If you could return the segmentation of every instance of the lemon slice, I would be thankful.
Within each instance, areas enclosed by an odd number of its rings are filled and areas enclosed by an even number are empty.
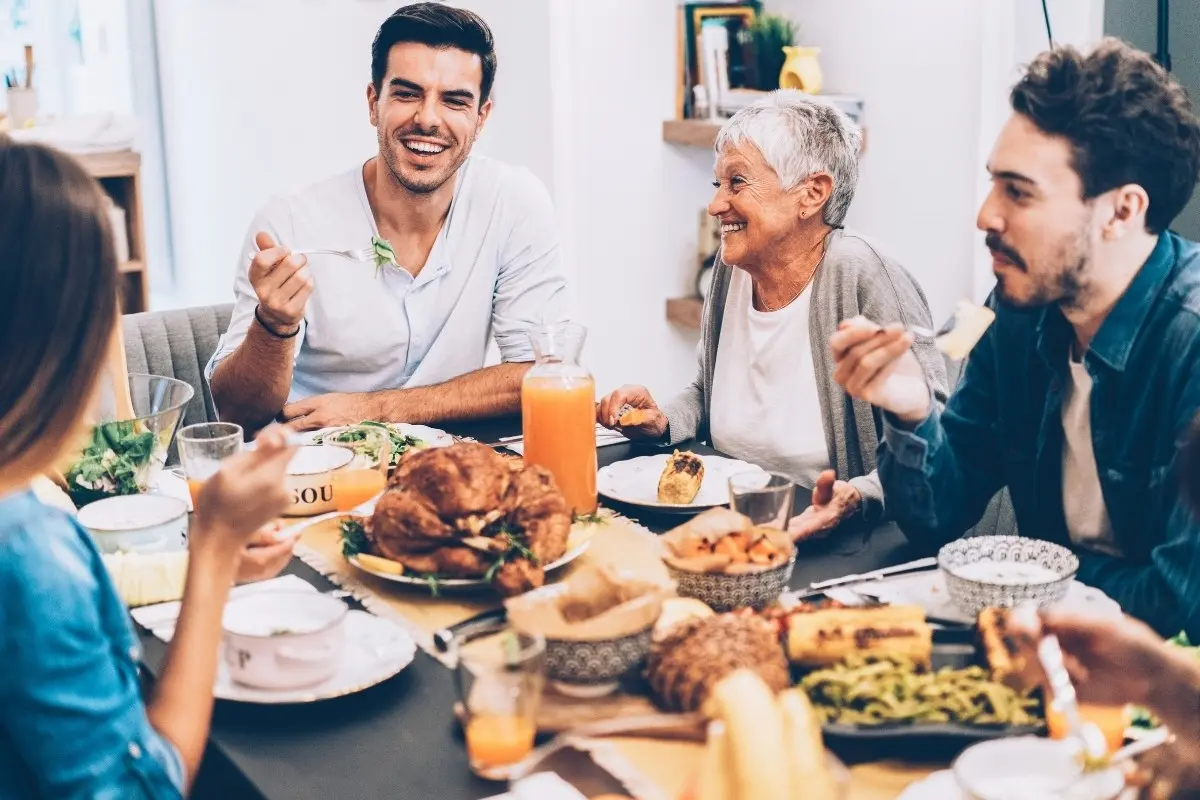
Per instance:
[[[398,576],[404,574],[404,567],[401,563],[377,556],[359,553],[356,557],[361,566],[371,571]]]

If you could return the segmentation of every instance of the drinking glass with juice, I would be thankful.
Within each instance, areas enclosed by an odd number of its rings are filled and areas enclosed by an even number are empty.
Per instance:
[[[525,461],[548,469],[573,512],[580,515],[593,514],[597,507],[597,456],[595,430],[595,384],[592,376],[579,362],[586,335],[585,327],[572,323],[536,326],[530,333],[536,362],[524,378],[522,389],[522,413]]]
[[[244,436],[243,430],[238,424],[215,422],[192,425],[180,430],[176,438],[182,468],[185,474],[194,510],[203,484],[220,469],[220,462],[242,451]]]
[[[536,732],[536,719],[545,679],[545,642],[541,636],[520,632],[499,623],[492,627],[475,632],[465,641],[456,646],[456,679],[462,711],[465,741],[472,771],[488,780],[507,780],[512,768],[533,751]]]
[[[379,495],[386,487],[388,469],[390,461],[390,436],[386,430],[372,426],[347,426],[330,431],[320,438],[324,444],[351,449],[355,455],[351,462],[331,475],[334,508],[340,512],[349,511]]]
[[[1128,706],[1106,706],[1082,703],[1078,706],[1081,720],[1095,724],[1103,734],[1110,756],[1124,744],[1125,732],[1131,720]],[[1065,739],[1069,734],[1069,727],[1066,717],[1052,703],[1047,703],[1045,711],[1048,733],[1053,739]]]

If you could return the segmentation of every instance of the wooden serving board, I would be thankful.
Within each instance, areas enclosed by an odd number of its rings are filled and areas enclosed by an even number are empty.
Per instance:
[[[662,721],[664,713],[647,695],[639,690],[644,684],[634,678],[611,695],[593,699],[580,699],[561,694],[548,684],[544,691],[536,722],[539,733],[553,735],[594,723],[627,720],[632,722],[642,718],[657,717],[653,729],[654,738],[704,742],[705,734],[703,726],[697,723],[695,718],[680,714],[668,715],[679,718],[678,726],[663,726]],[[455,705],[455,713],[459,720],[463,720],[463,710],[460,703]],[[635,727],[625,731],[624,735],[636,735],[639,730]]]

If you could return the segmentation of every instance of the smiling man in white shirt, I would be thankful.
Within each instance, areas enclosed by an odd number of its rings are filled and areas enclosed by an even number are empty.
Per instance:
[[[347,172],[269,202],[253,221],[246,242],[235,279],[236,306],[231,324],[206,370],[221,417],[255,430],[278,416],[302,430],[372,420],[426,423],[515,413],[520,407],[520,382],[533,357],[527,333],[534,324],[567,320],[569,301],[549,194],[532,174],[470,152],[490,112],[496,60],[490,28],[476,14],[437,3],[420,3],[399,9],[383,23],[372,46],[372,81],[367,91],[371,123],[378,131],[379,155]],[[392,244],[398,266],[353,261],[336,256],[292,254],[291,248],[364,250],[376,235]],[[503,364],[484,367],[489,338],[495,336]]]

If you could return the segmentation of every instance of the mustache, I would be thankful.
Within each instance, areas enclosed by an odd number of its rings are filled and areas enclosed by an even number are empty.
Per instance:
[[[999,254],[1014,264],[1022,269],[1026,269],[1026,265],[1024,261],[1017,251],[1010,246],[1004,243],[996,233],[988,232],[985,238],[985,245],[993,254]]]
[[[419,127],[414,127],[399,131],[396,131],[392,137],[398,141],[405,137],[412,136],[421,137],[435,140],[447,146],[453,146],[454,143],[450,137],[444,134],[437,128],[424,129]]]

